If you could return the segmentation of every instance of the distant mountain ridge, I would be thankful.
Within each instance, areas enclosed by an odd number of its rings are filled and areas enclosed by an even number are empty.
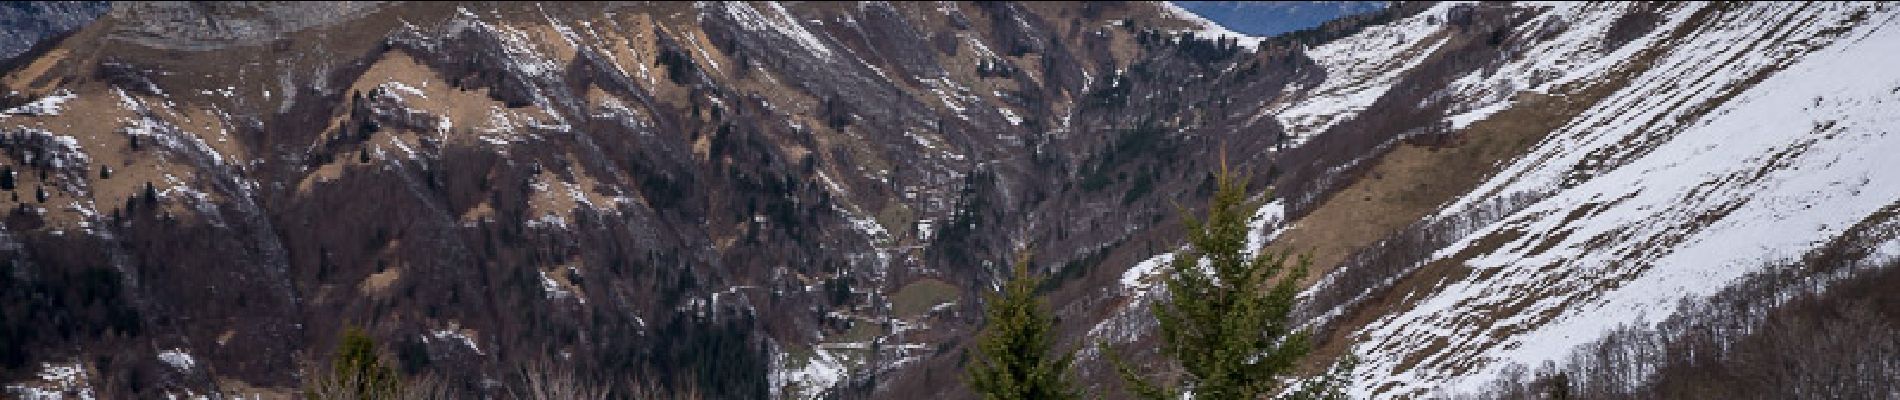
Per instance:
[[[1347,16],[1378,11],[1386,7],[1387,2],[1381,1],[1171,1],[1176,5],[1236,32],[1257,36],[1270,36],[1317,27],[1328,21]]]

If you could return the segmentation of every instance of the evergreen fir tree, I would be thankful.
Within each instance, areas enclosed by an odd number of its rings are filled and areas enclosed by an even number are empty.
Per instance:
[[[966,365],[970,387],[983,399],[995,400],[1080,399],[1067,375],[1073,360],[1073,352],[1053,353],[1054,338],[1053,323],[1034,293],[1039,280],[1030,276],[1027,258],[1017,263],[1015,275],[999,292],[988,296],[986,325],[978,337],[975,361]]]
[[[376,399],[395,398],[400,392],[400,383],[393,369],[380,359],[374,340],[359,328],[351,327],[345,329],[332,360],[332,375],[328,379],[334,379],[333,387],[341,389],[341,393],[310,394],[312,398],[335,397],[358,399]]]
[[[1244,180],[1227,172],[1224,164],[1216,178],[1216,188],[1204,218],[1184,217],[1189,248],[1177,255],[1165,280],[1168,296],[1153,307],[1163,344],[1159,351],[1177,362],[1183,373],[1178,386],[1171,387],[1140,377],[1131,367],[1117,359],[1116,366],[1131,390],[1142,399],[1177,399],[1186,390],[1201,399],[1253,399],[1276,394],[1282,389],[1281,379],[1291,373],[1299,360],[1310,350],[1306,333],[1292,329],[1288,316],[1294,306],[1299,280],[1304,276],[1309,260],[1303,256],[1294,262],[1289,252],[1257,252],[1247,247],[1248,221],[1261,204],[1248,201]]]
[[[157,204],[159,195],[154,184],[148,181],[143,191],[144,202],[149,205]]]

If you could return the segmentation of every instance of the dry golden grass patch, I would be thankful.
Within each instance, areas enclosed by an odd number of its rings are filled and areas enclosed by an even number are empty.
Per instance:
[[[51,211],[45,215],[48,229],[73,229],[87,217],[70,206],[74,203],[88,206],[104,216],[124,206],[129,199],[142,195],[146,182],[151,182],[162,192],[176,183],[189,185],[196,181],[198,171],[178,156],[164,153],[168,152],[154,137],[142,136],[140,150],[131,150],[131,137],[125,133],[141,117],[126,109],[117,95],[102,83],[81,82],[67,87],[75,96],[63,104],[58,115],[32,116],[10,116],[0,119],[0,129],[31,128],[44,130],[54,135],[72,137],[88,159],[85,172],[73,177],[50,175],[44,182],[30,169],[16,168],[17,190],[22,202],[32,202],[35,189],[44,184],[50,197],[42,206]],[[205,133],[225,131],[223,121],[208,110],[179,112],[163,106],[163,100],[127,93],[150,107],[157,107],[155,114],[162,123],[176,125],[187,134],[201,139],[228,162],[239,162],[241,152],[235,140],[217,141],[222,136]],[[190,207],[186,201],[169,201],[165,203],[166,211],[180,216],[191,215]],[[100,179],[100,167],[109,167],[112,171],[110,178]],[[67,183],[72,183],[84,193],[64,191]],[[212,191],[203,191],[213,201],[219,201],[219,195]],[[12,204],[10,196],[0,198],[0,203]],[[78,178],[80,182],[64,182],[70,178]]]
[[[58,79],[51,79],[50,73],[57,71],[56,67],[69,62],[71,51],[64,48],[55,48],[21,68],[7,73],[4,77],[0,77],[0,84],[8,89],[31,95],[40,95],[51,91],[57,84]]]
[[[237,330],[234,328],[228,328],[217,336],[215,343],[221,346],[228,342],[235,337]]]
[[[466,223],[484,221],[490,220],[494,217],[495,211],[489,201],[485,200],[470,208],[461,215],[459,220]]]
[[[582,205],[570,193],[570,186],[574,184],[564,181],[551,171],[544,170],[533,179],[533,184],[536,190],[531,196],[528,202],[529,217],[537,219],[549,215],[553,215],[568,223],[572,222],[574,209]]]
[[[571,64],[578,56],[579,48],[569,42],[555,27],[544,20],[512,27],[522,32],[533,46],[538,56],[544,57],[552,60],[557,67],[564,67]],[[571,31],[575,26],[565,26]]]
[[[416,96],[406,92],[397,93],[409,108],[440,118],[448,118],[455,127],[475,127],[504,128],[487,125],[495,113],[508,113],[525,116],[539,120],[549,119],[545,113],[538,109],[508,109],[503,102],[494,100],[483,91],[457,89],[441,79],[440,74],[402,52],[389,52],[368,68],[358,81],[353,82],[349,90],[366,94],[387,83],[397,83],[419,90],[423,95]],[[480,139],[452,134],[448,140],[461,143],[472,143]],[[331,121],[330,131],[341,129],[347,115],[340,115]],[[451,131],[462,131],[453,127]]]
[[[903,286],[890,295],[892,314],[899,318],[912,319],[923,317],[934,308],[941,305],[955,302],[959,300],[961,291],[957,287],[939,279],[931,278],[923,278]]]
[[[161,108],[166,114],[170,114],[172,123],[187,133],[196,137],[222,157],[226,163],[240,163],[248,159],[245,149],[236,136],[235,128],[231,126],[215,105],[190,105],[177,108],[169,107]]]
[[[1459,143],[1443,148],[1402,143],[1380,159],[1358,180],[1336,193],[1298,221],[1269,247],[1278,250],[1291,250],[1313,255],[1314,269],[1308,279],[1316,279],[1339,264],[1354,251],[1371,244],[1430,214],[1441,205],[1466,193],[1495,171],[1499,163],[1525,151],[1570,118],[1551,118],[1556,110],[1549,100],[1529,100],[1474,125],[1460,133]]]
[[[366,295],[378,298],[386,298],[388,294],[388,290],[394,282],[400,280],[403,275],[403,268],[398,266],[386,268],[384,271],[374,273],[366,277],[359,285],[359,291]]]
[[[546,215],[554,215],[571,224],[575,210],[581,207],[589,207],[605,211],[615,210],[615,202],[613,198],[596,192],[601,186],[597,180],[582,169],[577,168],[560,173],[546,168],[532,180],[537,190],[528,200],[528,216],[538,219]],[[568,165],[580,165],[570,154],[566,156]],[[484,202],[478,209],[487,207]],[[468,213],[478,213],[477,209]]]

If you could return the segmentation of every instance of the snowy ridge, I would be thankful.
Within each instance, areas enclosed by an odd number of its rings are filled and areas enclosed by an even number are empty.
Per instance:
[[[1613,24],[1638,6],[1630,3],[1566,2],[1536,4],[1543,12],[1524,29],[1515,30],[1515,34],[1533,44],[1503,65],[1474,71],[1456,80],[1434,97],[1452,104],[1451,129],[1460,129],[1512,105],[1514,94],[1520,90],[1547,94],[1556,86],[1599,78],[1625,64],[1637,53],[1654,44],[1663,35],[1652,33],[1615,48],[1607,48],[1605,41]],[[1696,3],[1670,11],[1654,32],[1667,32],[1683,24],[1697,11],[1709,5]]]
[[[1445,15],[1457,2],[1444,2],[1418,14],[1387,25],[1371,26],[1359,33],[1310,49],[1305,53],[1325,70],[1325,79],[1313,87],[1289,87],[1285,97],[1263,109],[1254,119],[1271,116],[1284,126],[1294,146],[1305,143],[1338,123],[1355,117],[1391,89],[1404,74],[1420,64],[1446,42],[1446,37],[1438,33],[1444,26]]]
[[[1172,17],[1187,21],[1199,26],[1199,30],[1188,30],[1197,37],[1205,39],[1220,39],[1229,38],[1236,39],[1238,45],[1248,49],[1256,49],[1260,43],[1264,41],[1266,37],[1248,35],[1234,31],[1179,6],[1170,1],[1158,2]]]
[[[1533,364],[1557,358],[1616,325],[1667,316],[1680,298],[1709,295],[1769,260],[1796,257],[1900,198],[1900,175],[1890,171],[1891,154],[1900,154],[1900,118],[1890,111],[1900,103],[1900,75],[1889,67],[1900,61],[1900,36],[1891,6],[1831,4],[1749,4],[1723,13],[1699,32],[1671,43],[1655,65],[1457,203],[1441,211],[1441,217],[1499,195],[1542,192],[1554,194],[1436,253],[1442,260],[1469,248],[1480,254],[1462,261],[1472,273],[1449,279],[1431,293],[1418,293],[1415,302],[1364,327],[1355,348],[1369,363],[1361,368],[1354,393],[1363,396],[1423,395],[1436,388],[1455,392],[1473,389],[1510,362]],[[1503,243],[1494,249],[1473,247],[1487,239]]]

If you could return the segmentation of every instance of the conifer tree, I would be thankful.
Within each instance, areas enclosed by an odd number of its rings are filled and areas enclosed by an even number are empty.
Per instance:
[[[1027,257],[1017,263],[1014,277],[1001,288],[1000,292],[989,295],[986,310],[986,325],[978,336],[975,361],[967,364],[968,382],[983,400],[1080,399],[1067,374],[1073,360],[1073,352],[1056,353],[1052,349],[1055,339],[1052,321],[1034,292],[1039,280],[1030,275]]]
[[[1216,189],[1204,217],[1185,216],[1188,248],[1176,256],[1166,277],[1166,297],[1152,307],[1163,343],[1159,352],[1177,362],[1182,371],[1178,384],[1172,386],[1142,378],[1130,367],[1116,358],[1116,366],[1130,389],[1143,399],[1178,399],[1186,391],[1199,399],[1254,399],[1277,394],[1283,389],[1281,378],[1288,376],[1309,349],[1307,335],[1292,328],[1287,317],[1294,307],[1298,281],[1304,276],[1309,261],[1305,256],[1293,261],[1290,252],[1257,252],[1247,247],[1248,221],[1261,205],[1248,200],[1244,180],[1227,172],[1224,164],[1216,178]]]
[[[146,184],[142,194],[145,203],[149,205],[156,204],[159,199],[159,194],[152,182],[148,181]]]
[[[308,394],[311,400],[340,398],[353,399],[383,399],[396,398],[400,393],[400,383],[393,369],[381,360],[373,339],[357,327],[348,327],[344,331],[332,360],[332,367],[327,381],[318,383]]]

